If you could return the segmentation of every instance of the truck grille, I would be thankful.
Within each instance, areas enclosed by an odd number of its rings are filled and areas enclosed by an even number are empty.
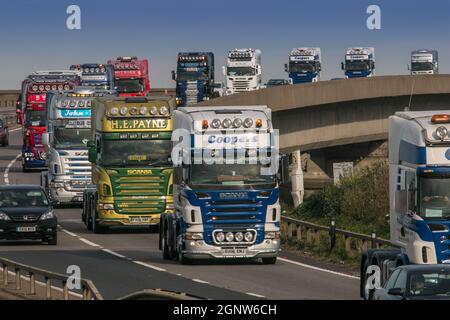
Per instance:
[[[111,179],[113,186],[113,194],[116,200],[115,208],[116,212],[123,214],[146,214],[161,213],[165,211],[166,202],[165,199],[167,187],[166,177],[163,175],[150,175],[146,176],[134,176],[112,177]]]
[[[207,205],[206,210],[207,210],[206,215],[209,223],[218,224],[246,224],[248,223],[255,224],[264,222],[265,214],[264,207],[260,201],[252,200],[234,200],[226,201],[218,200],[216,201],[212,201]]]

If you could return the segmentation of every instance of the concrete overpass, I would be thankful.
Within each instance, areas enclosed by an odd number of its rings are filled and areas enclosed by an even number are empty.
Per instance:
[[[316,83],[274,87],[251,92],[228,96],[204,102],[203,105],[267,105],[272,109],[274,126],[280,130],[281,148],[285,151],[290,151],[298,148],[305,151],[346,144],[387,139],[387,118],[394,113],[402,110],[409,105],[411,98],[411,110],[450,109],[450,75],[436,75],[434,76],[384,76],[367,78],[324,81]]]
[[[368,78],[334,80],[315,83],[275,87],[220,98],[200,103],[204,105],[268,105],[272,110],[274,127],[280,129],[280,145],[283,152],[291,152],[295,150],[301,150],[306,189],[313,190],[322,187],[324,183],[330,182],[334,175],[333,164],[341,162],[352,162],[356,169],[376,159],[387,157],[387,143],[388,117],[410,105],[410,110],[450,110],[450,75],[426,76],[384,76]]]

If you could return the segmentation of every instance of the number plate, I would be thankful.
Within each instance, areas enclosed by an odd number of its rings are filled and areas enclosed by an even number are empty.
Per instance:
[[[36,227],[16,227],[16,231],[19,232],[36,232]]]
[[[247,249],[241,248],[226,248],[228,249],[223,249],[223,252],[224,256],[242,256],[246,255],[247,251]]]
[[[133,223],[148,223],[150,220],[150,218],[148,217],[130,217],[130,222]]]

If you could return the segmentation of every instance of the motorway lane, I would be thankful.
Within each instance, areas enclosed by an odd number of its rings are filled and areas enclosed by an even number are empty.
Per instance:
[[[358,299],[358,280],[356,279],[309,268],[281,260],[275,265],[263,265],[255,261],[239,262],[205,262],[191,266],[183,266],[175,262],[163,260],[157,246],[158,234],[137,230],[114,230],[112,234],[99,235],[88,232],[80,219],[81,210],[77,208],[57,209],[59,222],[64,231],[59,233],[59,245],[53,248],[40,245],[28,246],[1,246],[2,255],[62,273],[69,264],[76,264],[80,266],[84,277],[92,279],[106,298],[115,298],[140,289],[157,287],[179,291],[185,291],[209,298],[239,299],[259,297],[265,297],[273,299]],[[15,162],[8,175],[10,183],[30,183],[39,184],[39,173],[21,173],[20,162]],[[0,166],[3,171],[20,150],[18,134],[11,134],[11,147],[5,148],[0,157]]]

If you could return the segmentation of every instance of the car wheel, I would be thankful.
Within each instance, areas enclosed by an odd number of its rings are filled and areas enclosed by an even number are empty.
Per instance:
[[[53,245],[51,246],[57,245],[57,232],[56,232],[52,235],[51,239],[47,239],[46,241],[48,245]]]
[[[264,264],[276,264],[277,258],[278,257],[271,257],[269,258],[262,258],[263,265]]]

